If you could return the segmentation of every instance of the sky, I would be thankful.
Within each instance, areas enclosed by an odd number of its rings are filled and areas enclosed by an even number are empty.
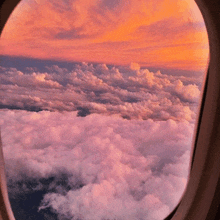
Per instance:
[[[59,1],[35,0],[23,0],[10,17],[1,36],[0,67],[0,124],[7,178],[9,197],[16,220],[125,220],[162,220],[173,210],[180,200],[187,184],[195,132],[208,60],[208,43],[206,29],[201,15],[194,1],[145,0],[63,0]]]
[[[136,62],[145,67],[155,67],[186,70],[203,70],[207,65],[207,61],[209,50],[206,30],[202,16],[197,6],[193,0],[141,0],[137,1],[133,0],[67,0],[58,1],[40,0],[22,0],[13,13],[7,23],[1,37],[1,55],[20,56],[43,59],[49,59],[84,62],[92,62],[122,65],[128,65],[132,62]]]

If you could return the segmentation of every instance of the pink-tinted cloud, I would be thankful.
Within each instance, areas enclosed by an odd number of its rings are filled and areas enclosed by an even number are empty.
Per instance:
[[[72,69],[61,68],[57,65],[46,67],[47,72],[39,72],[36,68],[21,72],[15,68],[7,68],[1,67],[1,74],[0,78],[2,82],[1,91],[4,95],[0,103],[2,107],[31,110],[70,111],[78,111],[79,116],[85,116],[92,113],[99,113],[107,115],[117,114],[128,119],[142,119],[165,120],[169,119],[194,121],[196,114],[201,93],[197,81],[197,85],[193,79],[185,77],[176,77],[163,74],[160,71],[152,72],[145,68],[140,68],[139,64],[133,63],[128,67],[109,67],[105,64],[94,65],[85,63],[75,65]]]
[[[3,110],[0,112],[1,118],[1,128],[4,153],[10,193],[15,196],[29,191],[28,181],[34,181],[35,185],[31,190],[37,192],[48,187],[39,207],[41,213],[49,206],[60,217],[71,219],[92,219],[100,220],[104,218],[111,219],[149,219],[156,220],[163,219],[177,204],[186,186],[188,173],[190,150],[193,133],[193,124],[186,121],[176,122],[172,120],[164,121],[155,121],[151,120],[141,121],[137,120],[129,121],[116,116],[109,117],[95,114],[84,117],[77,117],[76,112],[35,112]],[[48,180],[52,178],[50,185],[42,185],[42,179]],[[66,176],[61,181],[57,181],[61,174]]]

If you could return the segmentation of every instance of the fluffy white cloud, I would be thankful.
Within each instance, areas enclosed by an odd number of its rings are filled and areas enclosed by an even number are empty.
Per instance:
[[[200,94],[200,90],[199,90],[197,85],[193,84],[192,86],[192,84],[185,86],[183,84],[180,80],[176,80],[178,81],[175,81],[173,86],[174,92],[175,92],[179,95],[180,95],[181,98],[189,101],[194,102],[199,99]]]
[[[98,220],[109,219],[145,219],[158,220],[164,218],[177,204],[186,186],[190,156],[190,149],[192,142],[193,128],[197,111],[200,93],[199,84],[192,77],[167,75],[160,72],[153,72],[134,63],[128,67],[81,63],[72,65],[72,69],[62,68],[56,65],[46,66],[44,71],[40,71],[35,67],[28,68],[24,71],[14,68],[0,67],[1,93],[4,94],[0,102],[0,107],[6,109],[0,111],[0,120],[10,196],[16,198],[24,192],[34,191],[44,193],[41,203],[37,204],[41,213],[49,208],[62,219]],[[24,110],[7,110],[7,108]]]
[[[155,73],[140,67],[137,63],[133,63],[128,67],[122,67],[108,66],[105,64],[92,64],[82,63],[73,65],[72,69],[62,68],[56,65],[45,67],[45,71],[37,71],[36,68],[28,68],[26,72],[22,72],[15,68],[9,68],[1,67],[1,73],[0,78],[2,83],[1,90],[4,95],[0,102],[1,108],[24,109],[28,110],[73,111],[79,110],[78,116],[85,116],[92,113],[101,113],[107,115],[118,114],[127,119],[150,119],[165,120],[169,119],[178,120],[186,120],[191,121],[195,120],[200,92],[199,87],[192,78],[180,76],[176,77],[163,74],[159,71]]]
[[[116,115],[108,116],[93,114],[83,117],[77,117],[77,112],[51,112],[47,111],[31,112],[20,110],[0,110],[0,118],[3,146],[10,192],[13,194],[25,192],[28,180],[35,180],[36,184],[33,190],[37,191],[43,188],[42,179],[55,178],[49,185],[39,208],[42,212],[49,206],[62,219],[81,219],[86,220],[119,219],[147,219],[156,220],[163,219],[177,204],[186,186],[194,125],[185,120],[177,122],[171,119],[165,121],[143,120],[126,120]],[[65,179],[57,181],[65,173]]]

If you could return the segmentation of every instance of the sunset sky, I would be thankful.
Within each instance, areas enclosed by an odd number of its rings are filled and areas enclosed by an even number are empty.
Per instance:
[[[53,1],[45,0],[22,0],[13,12],[4,29],[1,38],[1,55],[19,56],[43,59],[49,59],[80,62],[84,61],[110,64],[125,65],[136,62],[145,67],[152,67],[156,66],[162,68],[200,71],[206,69],[209,50],[206,30],[202,16],[197,6],[193,0],[138,0],[86,0],[82,1],[78,0],[70,1],[72,0]]]

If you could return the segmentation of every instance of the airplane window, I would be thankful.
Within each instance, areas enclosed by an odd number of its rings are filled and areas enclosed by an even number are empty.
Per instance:
[[[201,13],[193,0],[139,0],[64,0],[60,1],[40,0],[22,0],[10,16],[1,35],[1,60],[0,64],[1,76],[0,123],[9,197],[12,208],[16,219],[109,220],[133,219],[162,220],[175,208],[184,192],[188,178],[195,134],[208,60],[209,49],[206,28]]]

